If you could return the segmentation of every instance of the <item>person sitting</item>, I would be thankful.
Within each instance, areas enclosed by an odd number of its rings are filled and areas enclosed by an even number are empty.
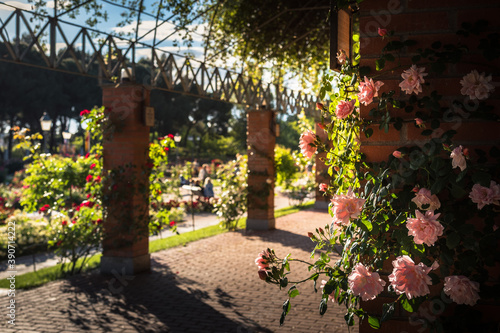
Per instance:
[[[212,182],[210,177],[207,177],[205,180],[203,192],[205,198],[210,198],[214,197],[213,186]]]
[[[180,184],[181,186],[185,185],[189,185],[189,181],[186,179],[181,175],[180,176]]]
[[[203,164],[199,172],[198,177],[203,184],[205,180],[208,176],[208,166],[207,164]]]

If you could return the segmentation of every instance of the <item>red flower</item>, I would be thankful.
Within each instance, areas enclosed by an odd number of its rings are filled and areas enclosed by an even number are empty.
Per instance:
[[[62,240],[59,240],[56,245],[59,247],[62,243]]]
[[[88,182],[92,181],[93,177],[92,175],[88,175],[86,178],[87,183]]]
[[[86,196],[88,200],[91,196],[91,194],[88,194]]]
[[[77,221],[76,220],[72,220],[71,222],[72,224],[76,224]]]
[[[90,165],[90,169],[94,169],[92,168],[96,167],[96,165],[97,164],[93,163]]]
[[[164,147],[164,151],[166,152],[169,151],[169,147]]]
[[[90,111],[85,109],[86,110],[84,110],[80,112],[80,116],[82,117],[88,114],[90,114]]]
[[[102,219],[97,219],[99,220],[92,221],[93,224],[98,225],[102,223]]]
[[[316,108],[319,110],[324,110],[324,104],[323,104],[319,102],[316,103]]]
[[[85,156],[85,158],[88,158],[90,154],[88,152]]]
[[[156,140],[161,141],[165,138],[163,137],[157,137],[159,138]]]
[[[67,224],[67,221],[65,220],[64,220],[60,223],[64,226],[68,225]]]
[[[168,134],[168,138],[173,139],[174,137],[174,135],[170,134]]]
[[[40,208],[40,212],[44,212],[50,209],[50,205],[48,204],[46,204]]]
[[[174,221],[172,221],[168,224],[172,227],[176,225],[176,222]]]
[[[96,182],[100,182],[101,181],[101,177],[100,176],[96,176],[95,180]]]
[[[324,130],[325,129],[325,125],[321,123],[317,123],[318,127],[319,127]]]

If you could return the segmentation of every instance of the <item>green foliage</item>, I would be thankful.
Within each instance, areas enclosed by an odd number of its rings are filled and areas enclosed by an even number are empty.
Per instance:
[[[288,188],[294,179],[295,174],[298,170],[293,157],[290,150],[281,146],[276,145],[275,150],[275,160],[276,180],[276,184],[285,188]]]
[[[217,215],[220,221],[220,226],[225,229],[234,230],[237,228],[237,221],[247,210],[247,197],[248,193],[247,186],[247,156],[237,156],[237,159],[228,163],[219,169],[217,173],[217,178],[220,179],[221,185],[221,192],[219,196],[219,200],[214,203],[214,211]]]
[[[329,74],[324,77],[320,97],[330,99],[330,107],[323,110],[322,121],[334,146],[328,150],[326,162],[332,179],[328,191],[335,199],[329,210],[335,222],[308,235],[317,244],[309,262],[287,257],[282,261],[275,254],[266,281],[281,286],[285,277],[288,284],[296,285],[323,276],[327,279],[320,304],[320,314],[326,313],[328,297],[334,297],[336,303],[346,306],[345,321],[349,326],[354,324],[354,315],[362,318],[367,315],[360,304],[361,297],[349,286],[348,279],[357,264],[362,264],[366,269],[376,272],[381,271],[385,263],[401,256],[409,256],[417,264],[426,266],[433,285],[441,284],[445,277],[453,275],[465,276],[487,290],[492,268],[498,265],[498,244],[500,233],[495,226],[498,220],[498,201],[487,200],[482,207],[473,193],[473,187],[483,186],[482,191],[496,197],[498,190],[500,156],[498,146],[487,151],[477,150],[473,154],[452,140],[463,118],[496,121],[498,117],[487,104],[488,100],[477,102],[471,111],[471,99],[456,100],[452,102],[454,108],[469,110],[466,114],[450,110],[449,101],[443,99],[438,90],[430,91],[424,86],[421,93],[398,97],[395,91],[380,93],[369,115],[369,120],[360,119],[355,113],[339,119],[335,111],[339,102],[357,99],[360,78],[357,65],[349,60],[342,67],[340,74]],[[401,156],[391,154],[386,161],[368,164],[360,152],[359,133],[363,131],[368,138],[377,130],[387,132],[392,125],[397,132],[403,128],[403,120],[392,115],[404,110],[413,113],[431,127],[421,131],[422,139],[397,149]],[[430,48],[420,49],[413,59],[417,66],[425,66],[438,75],[460,61],[465,50],[461,45],[446,45],[436,42]],[[394,314],[398,302],[405,311],[419,314],[419,306],[431,297],[427,293],[418,297],[401,292],[396,293],[392,284],[387,290],[395,301],[383,305],[381,317],[368,316],[368,324],[377,329]],[[401,66],[389,67],[390,63],[398,60],[405,47],[415,45],[414,41],[391,40],[383,50],[381,57],[376,63],[377,70],[394,72]],[[287,277],[290,264],[293,260],[307,265],[310,276],[302,281],[290,281]],[[424,205],[417,200],[419,190],[429,190],[433,202]],[[361,202],[363,208],[349,212],[338,203],[342,199],[345,205],[354,205]],[[411,226],[410,219],[420,220],[418,228],[425,228],[425,234]],[[482,292],[479,297],[486,299],[498,299],[494,295]],[[453,130],[446,130],[441,124],[445,121],[455,125]],[[436,224],[431,224],[427,219],[435,214]],[[342,221],[342,214],[348,213],[348,221]],[[435,238],[419,239],[430,235],[433,231]],[[459,167],[454,159],[464,159]],[[439,263],[439,271],[431,272],[436,269],[434,262]],[[452,120],[443,114],[452,113]],[[441,327],[437,320],[432,327]],[[285,311],[280,318],[284,321]]]
[[[47,247],[48,237],[48,223],[44,220],[34,220],[25,213],[23,212],[17,211],[7,219],[6,218],[5,225],[0,226],[0,234],[5,235],[0,240],[0,258],[7,259],[7,253],[9,237],[8,232],[13,230],[7,228],[15,226],[15,233],[16,255],[21,256],[45,250]]]

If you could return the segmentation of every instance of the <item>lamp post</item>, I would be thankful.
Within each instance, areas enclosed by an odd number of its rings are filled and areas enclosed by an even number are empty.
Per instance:
[[[178,162],[178,151],[179,149],[178,144],[180,143],[181,139],[181,135],[178,133],[177,132],[174,136],[174,141],[176,144],[176,165]]]
[[[73,133],[69,132],[69,128],[66,129],[66,130],[62,132],[62,136],[64,141],[64,153],[67,154],[68,154],[68,147],[69,141],[71,138]]]
[[[52,120],[48,114],[47,113],[45,111],[40,119],[41,128],[43,133],[44,133],[43,138],[43,142],[44,146],[42,150],[46,152],[47,153],[48,151],[46,139],[46,136],[48,139],[48,133],[51,129],[52,125]]]

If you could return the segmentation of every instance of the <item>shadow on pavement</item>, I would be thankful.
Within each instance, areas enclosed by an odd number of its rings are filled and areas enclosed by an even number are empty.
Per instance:
[[[132,276],[126,276],[117,272],[112,276],[101,276],[97,273],[91,275],[74,277],[68,280],[69,284],[62,291],[68,296],[69,304],[68,308],[61,309],[60,313],[83,331],[115,331],[120,328],[133,330],[139,332],[272,332],[262,327],[249,318],[236,311],[237,306],[232,302],[233,297],[218,288],[212,292],[212,296],[194,281],[180,278],[166,267],[152,259],[152,272]],[[213,307],[206,303],[208,300],[234,312],[236,320],[230,319]],[[124,321],[127,326],[122,327]]]
[[[285,246],[290,247],[308,252],[310,252],[314,249],[315,245],[309,238],[307,235],[303,235],[294,233],[284,230],[278,229],[273,230],[261,231],[250,231],[242,230],[238,232],[242,233],[245,237],[257,238],[267,243],[279,243]],[[269,247],[273,248],[271,245]]]

